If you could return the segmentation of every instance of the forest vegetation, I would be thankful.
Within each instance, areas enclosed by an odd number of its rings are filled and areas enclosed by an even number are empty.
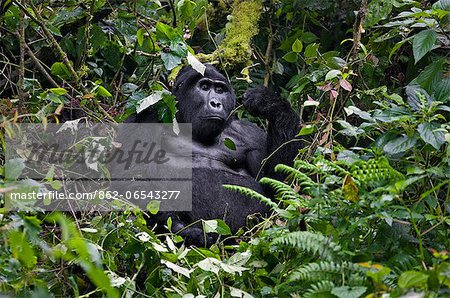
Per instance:
[[[171,0],[167,1],[129,0],[1,0],[0,10],[0,296],[35,297],[431,297],[450,297],[450,0],[267,0]],[[21,123],[63,123],[82,118],[97,122],[122,122],[138,110],[151,105],[163,123],[172,123],[177,111],[176,101],[170,92],[177,74],[184,64],[199,68],[202,63],[212,63],[230,79],[238,100],[236,114],[266,129],[267,123],[250,115],[242,106],[241,98],[246,89],[260,85],[269,86],[289,102],[302,119],[298,135],[309,140],[301,150],[292,166],[280,164],[275,169],[288,177],[285,182],[263,177],[261,182],[277,194],[271,198],[239,186],[226,186],[263,202],[271,208],[271,215],[260,222],[248,220],[249,224],[234,235],[221,219],[202,221],[205,231],[219,233],[220,239],[211,247],[186,247],[177,233],[156,234],[146,222],[157,210],[154,205],[143,211],[131,208],[120,213],[76,212],[8,211],[4,196],[13,189],[40,187],[59,189],[61,185],[50,170],[44,179],[18,180],[25,164],[19,159],[5,161],[6,139],[12,128]],[[6,166],[13,170],[6,175]]]

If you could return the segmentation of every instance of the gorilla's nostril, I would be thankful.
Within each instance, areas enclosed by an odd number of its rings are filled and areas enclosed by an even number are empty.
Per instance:
[[[221,103],[219,102],[214,101],[210,101],[210,105],[214,108],[221,108]]]

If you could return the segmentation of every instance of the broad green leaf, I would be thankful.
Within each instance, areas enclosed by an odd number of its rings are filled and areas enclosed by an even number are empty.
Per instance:
[[[303,126],[300,131],[297,135],[298,136],[310,135],[311,134],[315,131],[315,126],[313,125],[305,125],[307,126]]]
[[[220,265],[221,263],[222,262],[215,258],[209,257],[201,261],[196,264],[199,268],[205,271],[214,272],[212,273],[218,274],[220,270]]]
[[[450,0],[440,0],[433,4],[432,8],[434,9],[438,9],[446,11],[450,11]]]
[[[20,176],[22,172],[25,167],[24,160],[21,158],[17,158],[13,159],[7,159],[4,166],[5,170],[5,178],[9,180],[14,180],[20,177]]]
[[[435,89],[437,85],[442,79],[443,66],[444,64],[444,59],[440,59],[428,65],[410,84],[414,84],[415,83],[419,85],[431,94]]]
[[[333,69],[335,70],[331,70],[326,74],[325,81],[328,81],[333,79],[337,77],[339,76],[337,75],[341,75],[341,71],[339,70]]]
[[[383,149],[385,153],[393,155],[396,154],[402,153],[414,147],[417,142],[417,138],[413,137],[403,136],[401,136],[389,142],[385,145]]]
[[[366,292],[367,288],[365,287],[358,287],[360,286],[354,287],[343,286],[339,287],[336,287],[332,289],[331,293],[336,296],[340,298],[358,298],[360,297]]]
[[[190,278],[190,271],[187,269],[177,265],[169,261],[165,260],[161,260],[161,263],[165,265],[169,268],[175,272],[185,276],[185,277]]]
[[[433,97],[435,101],[439,101],[448,103],[450,100],[450,77],[442,79],[440,82],[437,83],[436,87],[433,91]]]
[[[417,85],[408,85],[405,90],[406,92],[408,105],[409,104],[413,110],[418,111],[424,108],[427,102],[430,103],[431,99],[427,92],[422,88]]]
[[[343,120],[337,120],[337,121],[343,128],[343,129],[339,131],[341,133],[345,135],[355,137],[364,132],[364,130],[358,127],[356,127],[347,122]]]
[[[318,38],[314,33],[310,32],[302,32],[302,34],[300,36],[300,40],[304,42],[305,43],[312,43],[318,40]]]
[[[62,88],[52,88],[48,90],[54,94],[59,95],[63,95],[67,93],[68,91],[66,89]]]
[[[282,57],[285,61],[292,63],[296,62],[298,58],[297,53],[294,52],[290,52],[286,54]]]
[[[228,149],[232,150],[236,150],[236,146],[234,142],[234,141],[229,138],[225,138],[224,140],[224,144]]]
[[[19,260],[21,264],[27,268],[33,268],[37,263],[37,258],[33,248],[30,244],[24,232],[20,232],[16,230],[11,230],[7,238],[12,254],[15,259]]]
[[[303,47],[303,42],[298,39],[296,39],[292,46],[292,51],[296,53],[300,53],[302,51]]]
[[[137,31],[136,35],[137,41],[140,47],[141,45],[142,47],[144,40],[144,36],[145,30],[142,28],[141,28]]]
[[[410,37],[403,39],[397,43],[396,43],[392,49],[389,54],[389,60],[395,52],[400,48],[401,48],[401,46],[410,40],[414,38],[414,36],[410,36]]]
[[[160,201],[152,200],[147,204],[146,208],[150,213],[154,215],[157,214],[160,208]]]
[[[112,95],[107,89],[102,86],[98,85],[100,86],[97,86],[96,93],[97,95],[105,97],[112,97]]]
[[[61,62],[55,62],[51,67],[51,73],[64,79],[70,79],[71,76],[69,71],[65,64]]]
[[[138,114],[149,107],[160,101],[163,97],[163,92],[165,91],[155,91],[155,92],[148,96],[144,98],[139,102],[139,106],[135,109]]]
[[[427,143],[431,145],[436,149],[439,150],[441,146],[445,143],[445,134],[444,132],[439,130],[440,129],[440,125],[438,123],[434,122],[428,122],[424,123],[420,123],[418,126],[418,131],[421,138]]]
[[[369,2],[368,8],[368,12],[364,22],[365,27],[369,28],[376,24],[380,21],[387,18],[391,12],[393,6],[394,0],[373,0]]]
[[[170,26],[160,22],[158,22],[155,27],[156,29],[156,35],[159,41],[160,40],[162,42],[167,43],[171,40],[175,39],[178,35],[176,28],[173,28]]]
[[[54,180],[50,182],[49,183],[49,184],[53,189],[58,190],[62,187],[61,182],[58,180]]]
[[[162,59],[164,63],[164,67],[168,70],[171,70],[176,67],[181,63],[182,57],[172,54],[171,52],[167,53],[163,51],[161,53],[161,59]]]
[[[305,50],[304,55],[306,59],[311,58],[316,58],[317,56],[319,45],[320,44],[312,43],[307,46]]]
[[[128,94],[130,94],[139,88],[136,84],[130,83],[127,83],[123,84],[121,88],[123,92],[123,93]]]
[[[428,29],[429,30],[424,30],[415,35],[413,39],[413,51],[415,62],[416,63],[430,51],[431,51],[437,39],[437,34],[434,30]]]
[[[222,220],[204,220],[203,223],[205,233],[216,233],[220,235],[230,235],[231,231],[227,224]]]
[[[406,271],[401,274],[398,280],[398,286],[405,289],[409,288],[426,286],[427,281],[429,276],[427,274],[417,271]]]

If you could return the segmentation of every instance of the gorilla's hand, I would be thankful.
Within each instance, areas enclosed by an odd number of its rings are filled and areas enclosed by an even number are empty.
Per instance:
[[[260,116],[265,118],[269,120],[273,120],[277,116],[281,114],[286,111],[291,111],[290,105],[286,102],[282,100],[271,90],[263,86],[259,86],[254,88],[248,89],[245,93],[243,97],[243,104],[246,109],[254,116]]]

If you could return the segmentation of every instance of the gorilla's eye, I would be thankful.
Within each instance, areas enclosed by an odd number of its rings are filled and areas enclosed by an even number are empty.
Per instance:
[[[208,84],[205,82],[204,82],[200,84],[200,88],[205,91],[209,90],[209,84]]]
[[[221,94],[225,91],[223,87],[222,86],[218,86],[215,88],[215,92],[219,94]]]

